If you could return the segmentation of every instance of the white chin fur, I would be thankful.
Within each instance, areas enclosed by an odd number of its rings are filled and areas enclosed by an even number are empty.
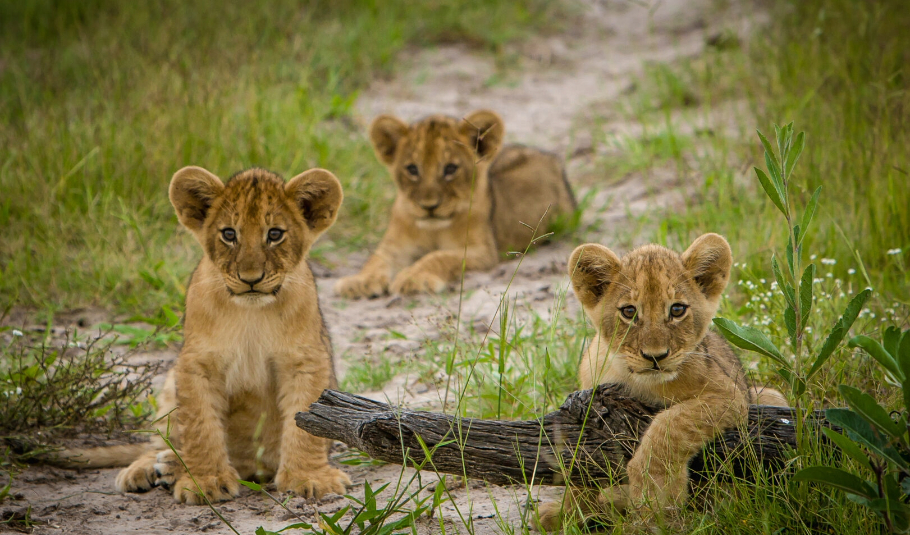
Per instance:
[[[231,295],[231,301],[241,306],[250,307],[262,307],[276,302],[277,300],[276,296],[272,294],[243,294],[239,295]]]
[[[416,219],[416,226],[421,229],[428,230],[439,230],[447,228],[452,224],[452,219]]]
[[[678,370],[672,371],[652,371],[636,373],[633,376],[636,380],[642,384],[649,385],[657,385],[669,382],[675,380],[678,376]]]

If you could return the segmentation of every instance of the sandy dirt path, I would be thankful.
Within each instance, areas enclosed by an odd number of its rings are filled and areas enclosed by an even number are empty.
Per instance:
[[[614,106],[650,61],[669,63],[703,53],[708,37],[726,29],[744,35],[754,15],[745,7],[707,0],[670,0],[651,2],[584,0],[578,19],[561,34],[529,40],[504,54],[509,64],[503,72],[490,55],[456,45],[404,52],[398,77],[376,82],[357,102],[358,120],[365,124],[377,113],[393,113],[409,121],[430,113],[461,115],[478,108],[493,108],[506,119],[507,141],[538,145],[566,155],[570,177],[580,195],[593,188],[595,197],[584,217],[586,224],[600,220],[602,229],[621,228],[631,214],[683,203],[693,183],[679,179],[674,169],[652,171],[648,176],[594,177],[592,162],[604,153],[592,143],[591,130],[635,135],[638,127],[621,119]],[[14,490],[21,499],[0,504],[4,518],[30,510],[35,533],[107,534],[112,533],[232,533],[208,508],[176,505],[167,492],[159,488],[145,494],[121,495],[113,492],[116,470],[69,471],[37,466],[19,475]],[[366,257],[365,252],[340,261],[334,270],[317,270],[322,306],[335,346],[340,374],[348,368],[347,355],[385,355],[395,357],[418,354],[424,341],[440,336],[439,326],[458,314],[458,292],[412,299],[395,297],[358,301],[339,300],[330,290],[339,277],[355,273]],[[475,533],[501,532],[497,522],[516,525],[527,497],[526,488],[486,486],[477,481],[453,490],[455,501],[442,507],[447,532],[467,532],[461,517],[472,519]],[[334,513],[349,503],[344,497],[330,496],[319,502],[290,497],[288,511],[246,489],[240,498],[217,507],[239,533],[251,534],[260,526],[276,530],[302,518],[314,523],[317,512]],[[575,243],[558,243],[538,248],[523,260],[508,295],[546,315],[558,288],[566,287],[565,262]],[[518,264],[516,259],[487,272],[467,274],[461,316],[467,324],[489,324]],[[438,406],[438,393],[431,387],[414,384],[404,375],[371,396],[394,402]],[[365,479],[375,486],[399,478],[400,466],[345,467],[356,484],[350,493],[362,496]],[[419,532],[439,533],[439,518],[420,520]],[[533,489],[533,499],[554,497],[559,489]],[[585,240],[610,242],[610,235],[590,235]],[[389,336],[390,328],[405,335],[406,339]],[[158,356],[172,361],[174,352],[162,352]],[[570,296],[569,307],[577,310],[577,302]],[[497,521],[494,499],[501,515]],[[435,481],[430,473],[422,481]]]

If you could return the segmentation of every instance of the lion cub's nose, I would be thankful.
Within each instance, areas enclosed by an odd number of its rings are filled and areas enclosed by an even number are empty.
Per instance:
[[[642,357],[655,363],[655,364],[667,357],[669,355],[669,351],[667,350],[660,354],[654,353],[646,353],[642,350],[641,353]]]
[[[434,201],[429,201],[421,202],[421,207],[431,213],[442,203],[438,200]]]
[[[253,273],[247,272],[245,273],[238,273],[238,278],[243,282],[253,288],[260,282],[264,279],[264,272]]]

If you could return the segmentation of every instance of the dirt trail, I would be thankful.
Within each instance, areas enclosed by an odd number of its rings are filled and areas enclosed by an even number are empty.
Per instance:
[[[619,228],[631,213],[682,203],[692,184],[682,183],[673,169],[651,173],[646,181],[639,176],[591,178],[592,162],[600,148],[592,146],[591,135],[595,122],[603,132],[636,134],[638,126],[619,119],[612,106],[649,61],[668,62],[702,53],[707,37],[727,28],[744,35],[753,16],[746,7],[708,0],[670,0],[651,2],[585,0],[578,23],[559,35],[531,40],[504,54],[510,64],[503,75],[491,56],[457,45],[404,52],[398,78],[373,84],[356,105],[362,124],[378,113],[395,113],[408,121],[433,112],[462,115],[476,108],[492,108],[506,119],[507,141],[539,145],[567,155],[570,181],[587,174],[595,197],[584,222],[602,221],[602,229]],[[231,531],[206,507],[177,506],[162,488],[141,495],[119,495],[112,491],[117,470],[68,471],[38,466],[20,475],[13,490],[22,498],[0,506],[4,516],[30,508],[36,533],[227,533]],[[321,303],[339,356],[380,354],[405,355],[419,352],[422,342],[439,336],[439,326],[455,316],[459,302],[455,291],[442,296],[346,301],[333,296],[331,289],[339,277],[356,272],[366,256],[362,254],[350,257],[330,273],[318,273]],[[473,482],[467,487],[454,490],[455,502],[442,507],[448,532],[465,530],[455,506],[473,520],[476,533],[499,532],[491,498],[495,499],[503,522],[516,524],[527,497],[523,488],[489,487]],[[565,262],[574,244],[561,243],[539,248],[524,259],[508,292],[545,316],[558,288],[566,287]],[[467,274],[461,315],[466,324],[489,323],[517,265],[516,259],[487,272]],[[241,497],[218,508],[240,533],[253,533],[258,526],[276,530],[296,521],[295,516],[248,490]],[[375,397],[414,404],[438,403],[435,390],[399,377]],[[357,485],[350,493],[363,496],[363,480],[379,483],[397,480],[400,467],[345,467]],[[317,512],[333,513],[348,503],[336,495],[318,502],[292,498],[287,507],[311,523]],[[420,532],[439,532],[439,519],[421,521]],[[534,489],[535,499],[556,495],[559,489]],[[611,236],[586,236],[591,240],[608,242]],[[406,340],[389,336],[390,328],[406,336]],[[343,357],[337,365],[342,375],[348,364]]]

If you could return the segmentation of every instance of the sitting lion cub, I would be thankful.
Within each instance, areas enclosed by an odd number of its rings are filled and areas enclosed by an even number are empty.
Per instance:
[[[138,453],[139,457],[117,475],[116,485],[119,491],[141,491],[157,484],[171,485],[176,501],[201,504],[200,489],[210,501],[227,500],[239,494],[238,478],[274,478],[279,490],[316,498],[328,492],[342,494],[351,480],[342,472],[328,465],[328,441],[308,434],[295,426],[294,413],[308,408],[325,389],[335,385],[331,345],[321,314],[313,275],[305,259],[317,237],[333,224],[342,199],[342,187],[334,175],[322,169],[309,170],[285,183],[281,177],[259,168],[241,172],[223,184],[217,176],[200,167],[186,167],[174,174],[168,194],[181,223],[195,235],[205,254],[194,273],[186,295],[185,344],[159,398],[159,430],[170,424],[170,437],[191,474],[179,467],[170,451],[157,436],[145,453],[135,451],[143,445],[106,448],[68,453],[72,466],[115,466]]]
[[[587,244],[576,248],[567,264],[573,289],[597,331],[580,364],[579,377],[582,390],[606,383],[624,383],[632,396],[667,408],[655,416],[626,468],[628,483],[599,493],[593,490],[568,492],[564,504],[546,503],[539,508],[541,528],[558,529],[563,511],[578,505],[584,515],[601,510],[648,507],[655,511],[684,502],[688,492],[688,462],[703,446],[724,430],[743,422],[750,403],[786,406],[786,400],[776,390],[749,388],[742,365],[725,340],[709,328],[730,275],[733,254],[726,240],[717,234],[703,234],[681,255],[655,244],[641,247],[620,258],[603,245]]]
[[[359,274],[341,279],[336,286],[336,293],[351,298],[379,296],[389,291],[396,293],[440,292],[460,275],[463,266],[469,270],[488,269],[498,262],[498,252],[523,251],[533,238],[545,234],[556,216],[572,212],[577,207],[559,159],[551,154],[523,146],[507,146],[500,150],[505,129],[501,118],[492,111],[480,110],[462,120],[445,116],[431,116],[409,125],[387,114],[376,118],[371,127],[371,140],[378,158],[389,168],[398,190],[387,230],[378,247]],[[532,230],[540,223],[536,236]]]

